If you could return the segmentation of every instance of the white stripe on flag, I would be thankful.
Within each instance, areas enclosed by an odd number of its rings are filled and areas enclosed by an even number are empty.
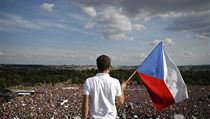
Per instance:
[[[163,57],[164,73],[164,82],[165,82],[173,97],[175,102],[176,102],[176,103],[181,101],[187,98],[188,98],[187,88],[182,77],[180,72],[178,68],[171,58],[168,55],[163,45]]]

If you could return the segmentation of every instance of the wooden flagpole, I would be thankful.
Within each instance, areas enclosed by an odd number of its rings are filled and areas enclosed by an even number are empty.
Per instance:
[[[137,71],[137,68],[131,75],[125,82],[127,84],[129,81]]]

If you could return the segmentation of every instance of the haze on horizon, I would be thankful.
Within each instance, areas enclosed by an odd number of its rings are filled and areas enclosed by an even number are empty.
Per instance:
[[[204,0],[200,1],[196,0],[172,0],[168,1],[162,0],[112,0],[44,0],[0,0],[0,64],[45,64],[60,65],[67,64],[83,65],[90,64],[95,65],[95,59],[102,54],[108,54],[112,59],[112,65],[139,65],[151,51],[160,41],[164,42],[166,49],[177,65],[191,65],[210,64],[210,0]]]

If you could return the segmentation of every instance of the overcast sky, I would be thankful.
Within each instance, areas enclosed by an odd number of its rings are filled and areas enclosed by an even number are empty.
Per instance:
[[[155,46],[158,42],[163,41],[169,54],[178,65],[189,65],[210,64],[210,0],[43,0],[0,0],[0,63],[25,64],[74,64],[78,65],[95,64],[95,59],[101,54],[106,54],[111,57],[113,65],[139,65]]]

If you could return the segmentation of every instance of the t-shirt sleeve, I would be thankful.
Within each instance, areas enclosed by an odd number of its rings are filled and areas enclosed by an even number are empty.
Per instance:
[[[85,95],[89,95],[90,94],[89,91],[90,93],[88,82],[88,80],[86,80],[84,85],[83,94]]]
[[[117,79],[116,84],[116,89],[115,87],[116,91],[116,95],[114,96],[118,96],[122,95],[122,92],[120,83]]]

